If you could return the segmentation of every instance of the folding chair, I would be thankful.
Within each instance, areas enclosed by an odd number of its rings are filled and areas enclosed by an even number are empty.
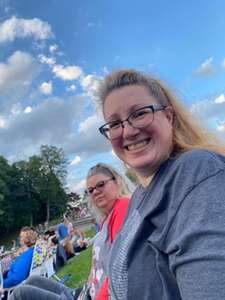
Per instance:
[[[39,241],[38,241],[35,246],[34,248],[33,255],[30,272],[28,277],[32,275],[38,275],[48,277],[46,264],[47,256],[47,248],[45,244]]]

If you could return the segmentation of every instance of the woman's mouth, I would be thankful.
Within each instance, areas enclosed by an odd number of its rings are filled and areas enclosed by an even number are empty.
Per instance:
[[[129,145],[125,146],[125,148],[129,151],[133,151],[138,150],[148,145],[151,140],[152,139],[147,139],[139,142],[133,143]]]

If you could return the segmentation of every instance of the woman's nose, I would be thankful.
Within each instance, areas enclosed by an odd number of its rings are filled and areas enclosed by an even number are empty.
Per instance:
[[[140,131],[140,129],[134,127],[128,122],[124,122],[123,125],[123,137],[126,138],[132,137],[137,135]]]

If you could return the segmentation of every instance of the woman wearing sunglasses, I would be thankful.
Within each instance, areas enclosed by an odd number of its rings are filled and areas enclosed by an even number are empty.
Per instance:
[[[121,228],[125,216],[127,211],[128,203],[129,188],[121,175],[119,175],[117,171],[105,164],[98,164],[89,170],[86,180],[87,189],[86,190],[91,207],[101,221],[101,229],[94,239],[91,271],[87,285],[88,291],[85,299],[100,300],[109,300],[108,281],[108,271],[107,267],[109,257],[113,243],[117,234]],[[9,300],[67,300],[84,299],[79,290],[72,290],[61,284],[46,278],[38,276],[32,276],[27,280],[26,284],[15,289],[14,292],[10,295]]]
[[[100,127],[100,131],[109,141],[118,157],[135,171],[140,183],[131,199],[127,217],[112,249],[109,267],[110,299],[117,300],[137,299],[142,300],[212,300],[225,299],[225,162],[225,147],[210,134],[200,128],[189,114],[177,101],[170,91],[157,80],[149,76],[133,70],[121,70],[108,75],[100,85],[99,98],[106,124]],[[220,110],[225,109],[223,103]]]

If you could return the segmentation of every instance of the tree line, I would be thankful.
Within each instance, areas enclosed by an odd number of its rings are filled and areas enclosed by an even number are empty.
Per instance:
[[[65,211],[68,199],[65,187],[65,181],[67,173],[67,165],[68,163],[63,150],[54,146],[42,145],[40,149],[40,154],[31,156],[28,160],[22,160],[11,164],[2,156],[0,156],[0,234],[2,235],[10,232],[25,225],[32,225],[47,221],[47,222],[59,216]]]

